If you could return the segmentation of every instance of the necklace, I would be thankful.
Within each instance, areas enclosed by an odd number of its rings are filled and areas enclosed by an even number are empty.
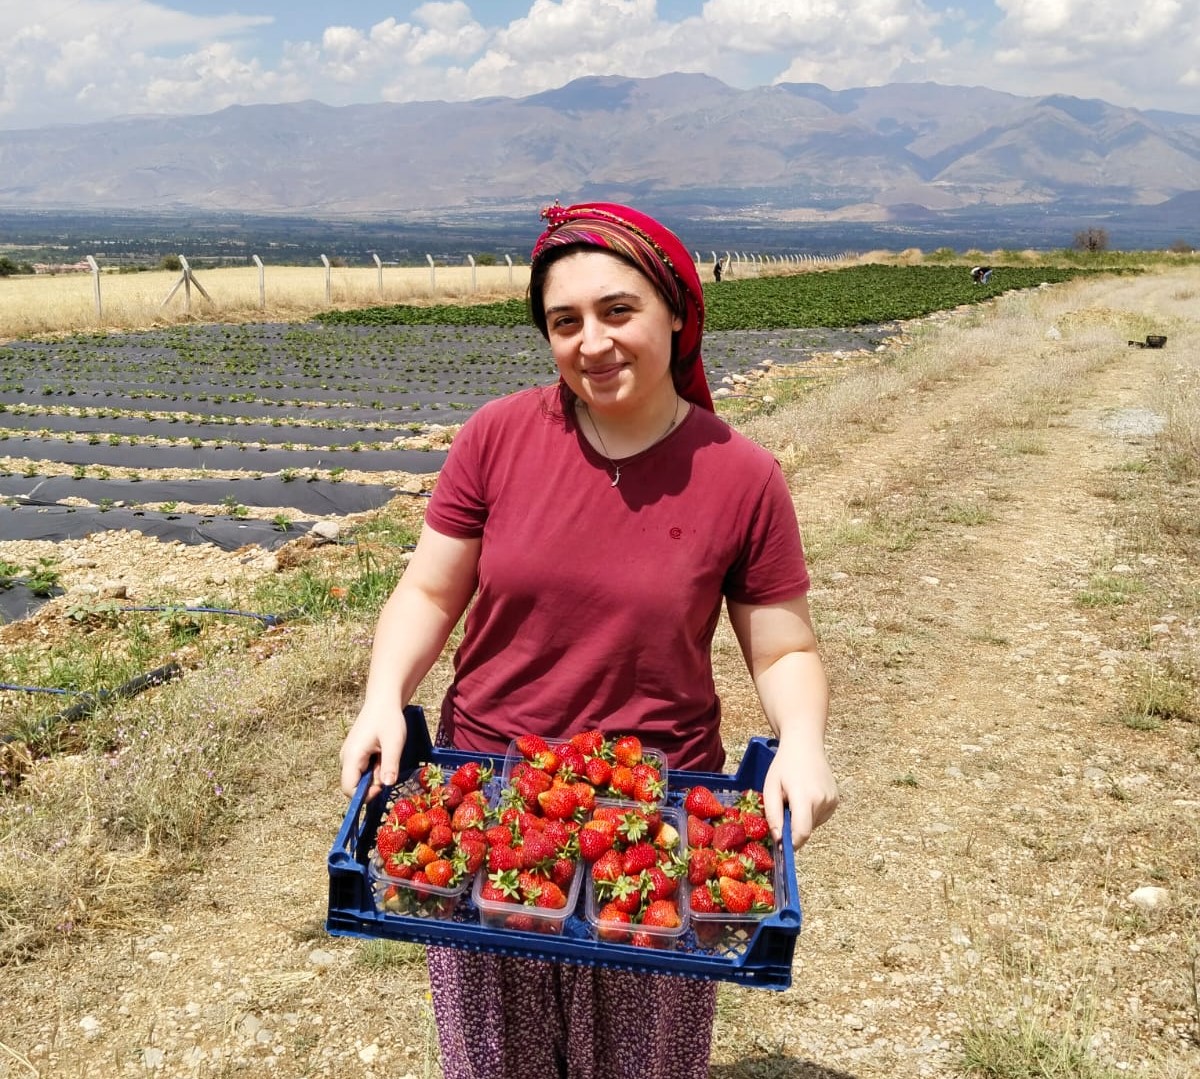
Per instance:
[[[614,469],[614,475],[610,487],[617,487],[621,477],[621,466],[610,456],[597,424],[584,404],[583,409],[587,416],[598,441],[603,455]],[[663,440],[677,424],[679,409],[681,399],[677,394],[674,410],[670,423],[661,435],[639,452],[644,452]]]

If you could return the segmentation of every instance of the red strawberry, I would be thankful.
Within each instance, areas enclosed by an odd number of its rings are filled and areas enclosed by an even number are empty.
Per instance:
[[[536,757],[549,749],[547,742],[540,736],[533,734],[527,734],[516,739],[515,748],[526,760],[531,761]]]
[[[776,901],[774,890],[770,884],[750,882],[750,886],[752,890],[752,910],[759,912],[769,912],[775,909]]]
[[[584,754],[572,744],[568,743],[558,747],[555,751],[558,758],[557,773],[563,778],[584,776],[585,762]]]
[[[609,786],[623,797],[632,799],[635,781],[632,767],[618,764],[613,768]]]
[[[769,826],[764,816],[754,812],[742,812],[741,821],[748,840],[760,841],[765,839],[769,831]]]
[[[728,855],[720,859],[717,865],[717,877],[728,877],[740,881],[745,880],[747,873],[747,867],[740,855]]]
[[[507,824],[499,824],[488,827],[484,832],[484,836],[490,846],[500,846],[511,845],[513,841],[513,832],[511,826]]]
[[[569,826],[569,822],[561,820],[547,820],[542,829],[543,834],[553,845],[556,850],[561,852],[568,844],[573,834]]]
[[[431,829],[427,840],[428,844],[437,851],[441,851],[450,846],[454,841],[454,832],[449,824],[435,824]]]
[[[412,851],[412,861],[418,867],[423,868],[438,858],[438,852],[427,843],[420,842],[416,844]]]
[[[615,927],[628,926],[631,921],[631,916],[613,903],[609,902],[602,906],[595,916],[601,927],[596,932],[600,939],[613,942],[622,943],[629,939],[629,932]]]
[[[442,768],[436,764],[425,764],[419,770],[416,777],[418,783],[423,790],[430,791],[441,786],[444,781],[444,774]]]
[[[571,784],[571,790],[575,793],[579,807],[586,812],[590,812],[594,808],[596,795],[594,787],[584,779]]]
[[[774,869],[775,860],[769,849],[761,842],[755,841],[746,843],[742,850],[742,855],[749,858],[754,869],[761,873],[771,873]]]
[[[612,766],[605,760],[599,757],[590,757],[585,761],[584,774],[587,780],[593,787],[603,789],[610,784],[612,772]]]
[[[732,851],[739,851],[745,844],[747,839],[744,827],[739,821],[728,821],[724,820],[716,823],[712,844],[717,850]]]
[[[640,802],[658,802],[662,797],[665,789],[658,769],[649,763],[640,763],[633,767],[633,797]]]
[[[610,849],[600,856],[593,865],[592,872],[593,878],[599,882],[609,882],[614,881],[622,874],[622,856],[618,851]]]
[[[620,876],[608,885],[610,900],[617,908],[624,911],[632,916],[637,913],[641,906],[641,894],[638,881],[628,876]]]
[[[445,858],[439,858],[429,863],[425,868],[424,872],[429,883],[442,888],[449,887],[456,872],[451,861]]]
[[[705,914],[716,913],[719,909],[711,891],[708,887],[697,887],[692,890],[690,898],[691,909],[695,912]]]
[[[578,797],[573,789],[568,786],[558,786],[538,794],[538,803],[544,815],[551,819],[564,819],[573,815],[578,807]]]
[[[417,842],[422,842],[428,837],[434,823],[426,812],[419,811],[412,814],[405,823],[405,827],[411,839]]]
[[[671,899],[676,895],[678,888],[677,881],[660,866],[653,866],[645,872],[645,900],[650,903]]]
[[[525,837],[520,850],[521,866],[526,869],[532,869],[536,867],[547,867],[552,864],[556,856],[556,848],[553,842],[540,832],[532,832]]]
[[[714,819],[721,816],[725,813],[726,807],[709,788],[702,786],[695,786],[690,789],[685,798],[684,807],[688,814],[693,815],[703,820]]]
[[[572,858],[559,856],[554,862],[550,870],[550,879],[559,887],[568,891],[575,877],[576,863]]]
[[[538,894],[535,902],[536,906],[557,910],[565,909],[566,903],[566,896],[562,888],[552,880],[543,879],[538,886]]]
[[[627,849],[622,856],[622,870],[627,875],[633,876],[658,864],[658,852],[651,844],[644,842],[638,842]]]
[[[721,902],[726,911],[736,914],[744,914],[750,911],[753,901],[754,894],[751,886],[742,881],[723,876],[719,878],[718,887]]]
[[[425,811],[432,825],[449,825],[450,821],[450,813],[445,806],[439,804],[437,805],[432,805]]]
[[[663,899],[651,902],[643,915],[641,925],[674,929],[683,924],[676,904],[672,900]]]
[[[413,799],[409,798],[401,798],[396,801],[389,812],[388,818],[391,823],[403,824],[418,808]]]
[[[586,757],[593,757],[602,750],[604,742],[604,736],[602,732],[596,729],[590,729],[574,734],[568,741]]]
[[[488,852],[486,841],[482,839],[479,832],[466,832],[460,839],[459,848],[464,858],[465,872],[472,875],[482,866],[487,858]],[[470,840],[471,836],[478,836],[478,840]]]
[[[692,885],[699,886],[716,876],[716,869],[721,857],[711,848],[698,848],[690,852],[688,864],[688,878]]]
[[[643,758],[643,748],[640,739],[633,735],[627,735],[617,739],[613,747],[613,758],[617,763],[631,768],[641,762]]]
[[[689,846],[693,848],[704,848],[712,846],[715,829],[708,821],[690,813],[687,819],[687,833]]]
[[[578,834],[578,843],[581,857],[588,863],[596,862],[606,851],[612,850],[613,840],[613,830],[601,823],[594,820],[586,823]]]
[[[464,832],[470,830],[483,830],[487,821],[487,807],[476,800],[467,798],[456,808],[451,818],[451,827],[457,832]]]
[[[511,846],[495,846],[490,849],[487,858],[487,865],[490,872],[494,873],[518,869],[521,865],[521,854]]]
[[[376,839],[376,846],[379,857],[382,862],[386,863],[391,856],[404,850],[408,842],[408,835],[406,829],[401,826],[386,823],[379,828]]]

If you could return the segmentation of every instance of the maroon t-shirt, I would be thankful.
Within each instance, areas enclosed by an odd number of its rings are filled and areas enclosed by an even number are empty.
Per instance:
[[[720,705],[713,682],[710,649],[723,595],[742,603],[769,604],[805,594],[809,584],[794,507],[775,458],[704,409],[693,407],[663,440],[638,455],[621,460],[620,485],[612,487],[612,464],[590,447],[572,416],[563,417],[556,386],[518,392],[484,406],[457,435],[426,511],[426,523],[442,535],[482,539],[477,592],[455,660],[455,677],[441,708],[442,728],[456,748],[494,752],[527,730],[560,739],[589,726],[613,733],[636,732],[646,745],[665,751],[672,768],[720,770],[725,758],[719,735]]]

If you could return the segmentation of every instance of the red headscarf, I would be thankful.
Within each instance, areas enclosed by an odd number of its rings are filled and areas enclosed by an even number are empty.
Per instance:
[[[676,340],[675,381],[678,392],[686,399],[710,411],[714,409],[701,359],[701,343],[704,319],[704,300],[700,280],[690,253],[674,233],[652,218],[631,208],[615,204],[594,203],[562,207],[556,204],[543,210],[541,216],[549,223],[532,250],[531,266],[545,253],[558,246],[584,244],[610,250],[631,262],[656,286],[672,310],[684,322]]]

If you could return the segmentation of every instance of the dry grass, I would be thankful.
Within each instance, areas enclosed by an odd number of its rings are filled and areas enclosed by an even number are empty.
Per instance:
[[[101,318],[97,319],[93,275],[83,274],[6,278],[0,293],[0,339],[69,332],[139,328],[196,320],[208,321],[295,320],[334,308],[363,306],[372,303],[449,303],[523,296],[528,282],[528,266],[513,267],[501,266],[476,266],[473,289],[471,266],[436,267],[432,280],[429,268],[383,267],[381,292],[376,268],[331,267],[327,300],[325,267],[265,266],[263,276],[266,307],[260,305],[259,271],[254,267],[195,270],[195,277],[211,300],[192,288],[189,316],[182,287],[167,301],[181,274],[162,270],[125,274],[101,274]]]

